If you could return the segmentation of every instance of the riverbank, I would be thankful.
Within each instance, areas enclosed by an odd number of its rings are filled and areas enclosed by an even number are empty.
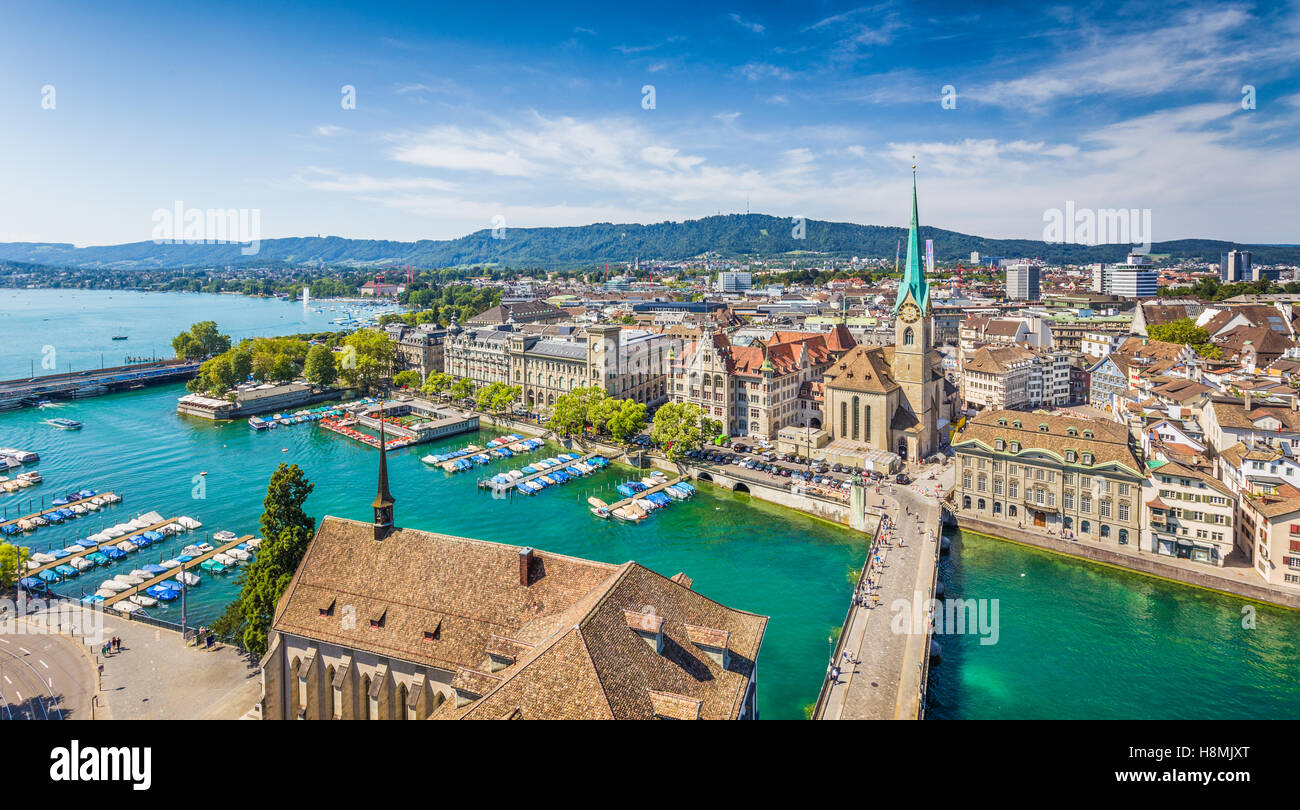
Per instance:
[[[1295,610],[1300,610],[1300,594],[1290,593],[1262,582],[1251,582],[1250,578],[1256,576],[1251,568],[1220,569],[1188,561],[1160,557],[1153,554],[1109,548],[1081,540],[1064,540],[1048,535],[986,522],[958,515],[958,525],[961,530],[976,533],[997,539],[1042,549],[1055,553],[1171,582]]]

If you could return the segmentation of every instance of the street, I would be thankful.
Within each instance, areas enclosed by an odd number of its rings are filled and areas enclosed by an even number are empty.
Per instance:
[[[73,641],[56,635],[0,634],[0,719],[91,719],[94,690],[94,675],[89,661]]]

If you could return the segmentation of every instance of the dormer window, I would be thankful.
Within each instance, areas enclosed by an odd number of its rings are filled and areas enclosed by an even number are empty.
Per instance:
[[[1005,449],[1005,441],[1002,439],[996,439],[995,442],[995,449],[1000,451]]]
[[[1018,453],[1020,450],[1020,443],[1017,441],[1012,441],[1010,444],[1010,451],[1013,453]]]
[[[1094,437],[1093,431],[1089,430],[1085,430],[1083,433],[1084,438],[1089,439]]]
[[[1075,451],[1071,450],[1067,450],[1065,453],[1065,457],[1066,461],[1071,463],[1075,462],[1077,457]]]
[[[1073,427],[1069,427],[1067,430],[1067,434],[1071,436],[1077,436],[1078,434],[1077,428]]]
[[[376,613],[372,613],[369,619],[369,625],[372,630],[376,629],[380,629],[384,627],[386,615],[386,608]]]
[[[336,600],[333,597],[318,604],[319,616],[324,617],[334,616],[334,609]]]
[[[1022,427],[1022,424],[1020,420],[1014,420],[1012,424],[1013,427],[1018,429]]]
[[[1093,462],[1093,454],[1086,452],[1082,454],[1082,463],[1086,465],[1091,465]]]
[[[1006,426],[1008,421],[1004,418],[998,418],[997,422],[999,426]]]
[[[1038,431],[1045,433],[1049,431],[1048,425],[1044,423],[1040,423],[1038,427]]]

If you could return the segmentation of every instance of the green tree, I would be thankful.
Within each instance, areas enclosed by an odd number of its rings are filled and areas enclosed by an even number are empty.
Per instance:
[[[30,556],[30,550],[26,547],[21,547],[9,544],[0,543],[0,591],[12,586],[19,580],[22,563]]]
[[[267,490],[261,522],[262,544],[255,559],[244,571],[239,580],[241,587],[239,595],[214,626],[214,630],[226,637],[239,635],[246,650],[259,657],[266,652],[269,631],[276,604],[286,589],[304,556],[315,530],[315,522],[303,509],[303,504],[314,488],[298,466],[281,463],[272,475]]]
[[[418,371],[408,369],[395,374],[392,381],[395,387],[418,388],[421,386],[420,375]]]
[[[318,344],[311,347],[308,352],[305,363],[305,375],[309,382],[316,386],[324,388],[332,386],[337,379],[337,371],[333,354],[328,347],[322,344]]]
[[[593,423],[591,418],[596,412],[606,395],[603,389],[593,386],[576,388],[569,392],[559,396],[552,408],[547,427],[561,436],[579,435],[587,425]]]
[[[715,435],[722,428],[718,422],[707,417],[699,406],[692,403],[681,403],[669,402],[660,407],[656,413],[652,425],[651,438],[662,447],[670,460],[678,461],[691,451],[700,449],[710,436]]]
[[[619,403],[616,413],[607,419],[606,428],[613,437],[620,441],[625,441],[641,432],[646,426],[646,405],[632,400],[613,400]]]
[[[342,339],[344,350],[337,355],[337,365],[339,376],[348,386],[358,388],[364,393],[370,393],[378,388],[380,383],[389,372],[396,358],[396,343],[383,331],[366,329],[355,332]]]
[[[454,378],[450,375],[442,372],[435,372],[428,375],[421,390],[425,393],[434,396],[442,396],[450,389],[454,382]]]
[[[474,381],[469,378],[459,378],[450,386],[449,393],[452,399],[458,400],[470,397],[475,391]]]
[[[292,380],[296,375],[297,369],[292,357],[286,354],[277,354],[275,357],[271,372],[271,378],[276,381],[285,381]]]
[[[1222,355],[1221,348],[1212,343],[1208,331],[1195,325],[1191,319],[1186,317],[1164,324],[1154,325],[1147,328],[1148,337],[1154,340],[1177,344],[1190,345],[1197,354],[1208,359],[1220,359]]]
[[[214,321],[202,321],[196,323],[188,330],[179,334],[172,342],[173,349],[177,356],[184,359],[199,359],[211,357],[228,351],[231,345],[229,336],[220,334]]]

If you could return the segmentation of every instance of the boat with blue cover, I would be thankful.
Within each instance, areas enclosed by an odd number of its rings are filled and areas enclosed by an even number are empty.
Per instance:
[[[64,578],[79,576],[80,571],[70,565],[60,564],[54,569],[58,575]]]

